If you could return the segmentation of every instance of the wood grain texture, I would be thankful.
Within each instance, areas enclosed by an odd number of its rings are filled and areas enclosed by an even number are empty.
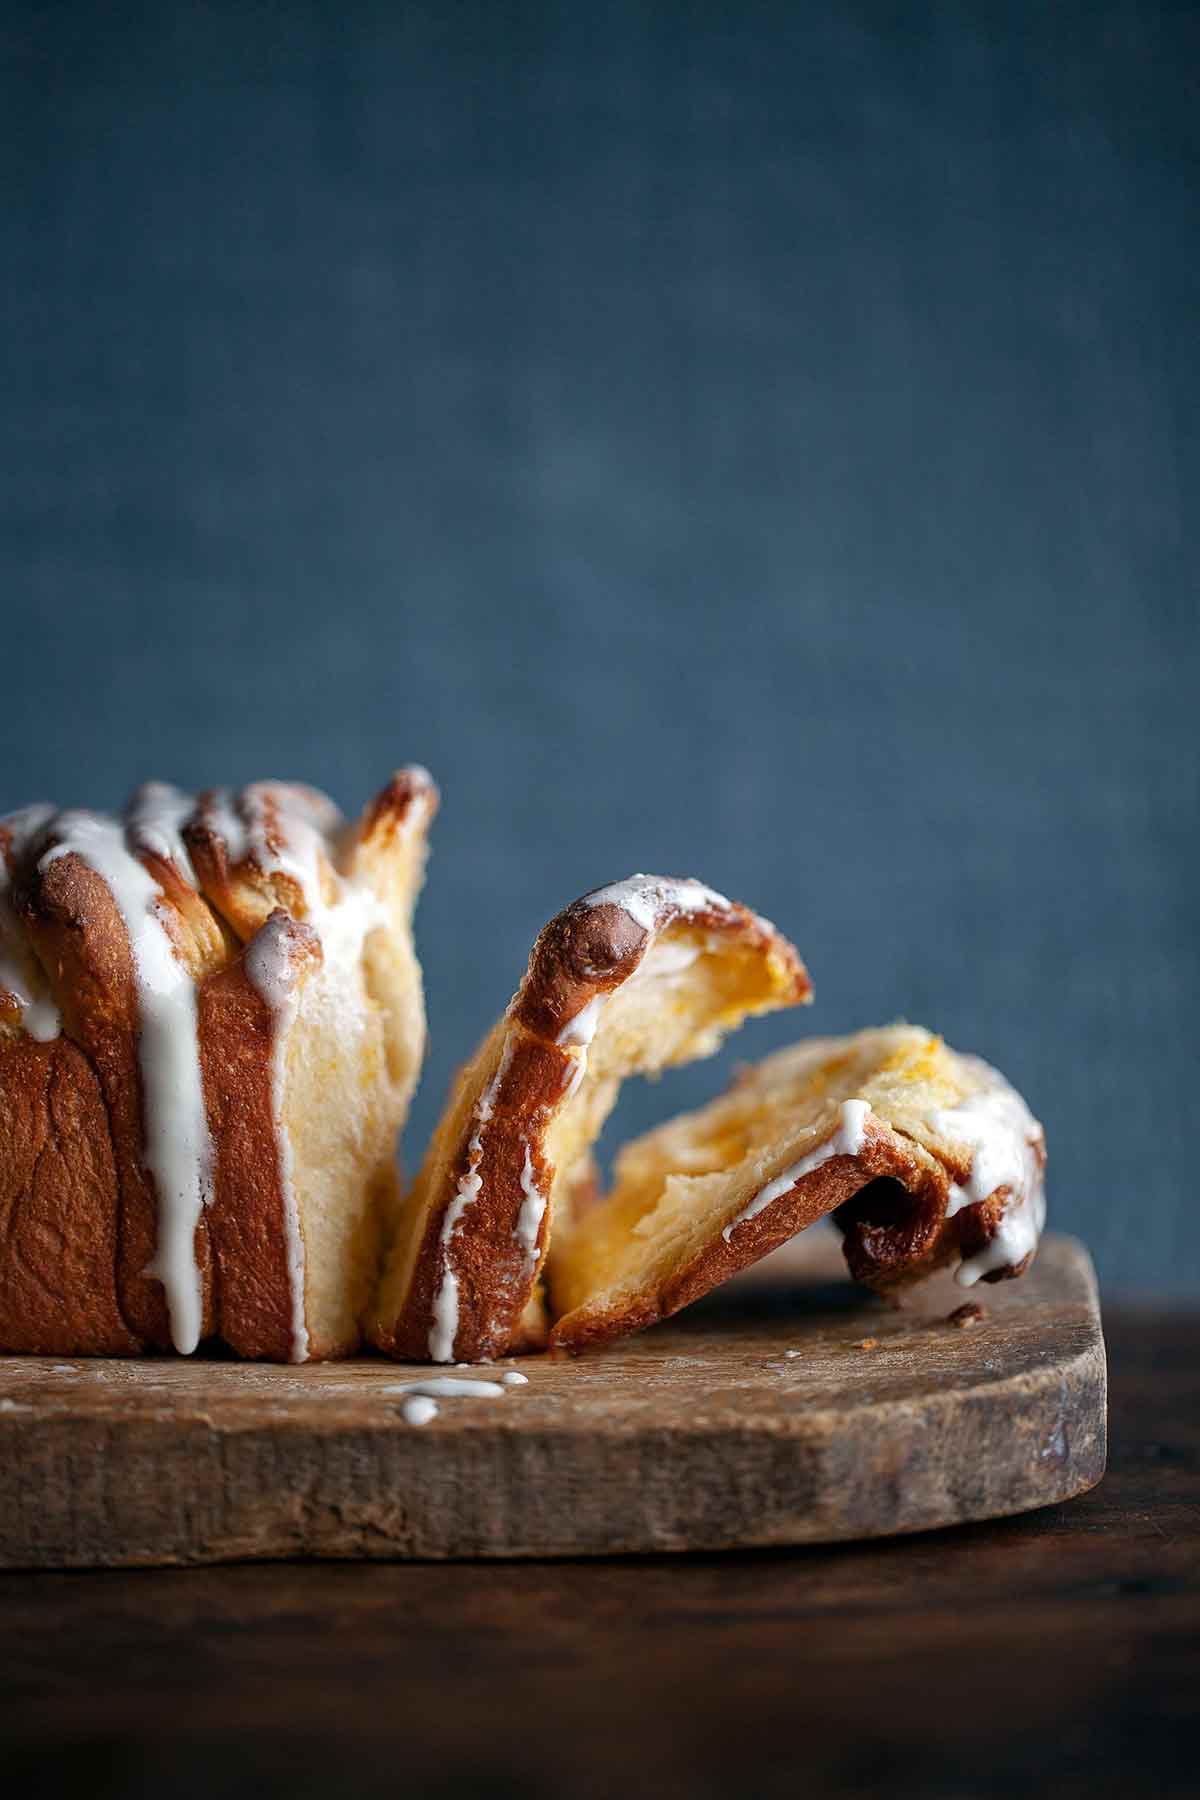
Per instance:
[[[1099,1479],[1105,1458],[1105,1362],[1094,1283],[1086,1253],[1070,1239],[1049,1239],[1031,1276],[985,1295],[983,1320],[965,1329],[947,1320],[964,1295],[946,1278],[930,1282],[899,1312],[837,1279],[837,1245],[820,1233],[800,1264],[772,1263],[669,1325],[579,1360],[523,1359],[529,1384],[495,1399],[447,1400],[432,1426],[405,1424],[397,1385],[430,1373],[373,1360],[298,1369],[191,1360],[67,1362],[19,1357],[0,1360],[0,1567],[99,1566],[279,1558],[525,1557],[730,1548],[868,1537],[1029,1510],[1081,1492]]]
[[[602,1800],[637,1792],[681,1800],[796,1800],[797,1795],[874,1800],[1004,1800],[1042,1794],[1074,1800],[1192,1799],[1196,1791],[1195,1675],[1200,1626],[1200,1314],[1105,1306],[1112,1376],[1111,1466],[1099,1487],[1066,1505],[943,1532],[832,1547],[584,1562],[354,1565],[299,1562],[176,1570],[9,1573],[0,1580],[0,1744],[13,1793],[77,1793],[89,1800],[319,1800],[350,1791],[360,1800],[488,1794],[491,1800]]]

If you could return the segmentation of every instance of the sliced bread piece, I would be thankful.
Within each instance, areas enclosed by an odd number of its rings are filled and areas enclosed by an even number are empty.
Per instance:
[[[699,1111],[676,1117],[622,1149],[609,1195],[579,1209],[569,1229],[555,1238],[548,1272],[555,1344],[575,1350],[638,1330],[679,1310],[827,1213],[835,1213],[852,1275],[879,1290],[911,1282],[946,1262],[957,1261],[963,1285],[1021,1274],[1032,1258],[1044,1218],[1044,1135],[1018,1094],[986,1062],[956,1053],[922,1028],[901,1025],[798,1044],[743,1072],[728,1092]]]
[[[812,985],[793,947],[766,921],[694,880],[637,876],[584,895],[544,927],[533,948],[527,973],[508,1009],[459,1076],[412,1192],[381,1285],[371,1336],[395,1357],[450,1362],[494,1357],[537,1341],[542,1328],[537,1286],[556,1214],[614,1104],[622,1080],[709,1054],[747,1016],[809,999]]]

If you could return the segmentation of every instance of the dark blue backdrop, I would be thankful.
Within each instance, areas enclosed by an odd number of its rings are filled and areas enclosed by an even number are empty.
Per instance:
[[[399,760],[426,760],[445,790],[420,927],[434,1041],[409,1145],[424,1141],[451,1069],[510,994],[536,926],[577,891],[636,868],[697,873],[777,918],[809,958],[818,989],[805,1029],[835,1030],[907,1014],[1000,1062],[1048,1123],[1056,1220],[1087,1234],[1110,1281],[1200,1284],[1190,1122],[1196,1088],[1196,327],[1199,36],[1195,8],[1142,5],[592,7],[553,5],[4,7],[0,807],[41,797],[113,805],[149,771],[197,785],[277,774],[309,777],[355,807]],[[711,1091],[725,1071],[708,1065],[626,1098],[622,1130]],[[782,1020],[748,1028],[728,1058],[758,1055],[796,1029]]]

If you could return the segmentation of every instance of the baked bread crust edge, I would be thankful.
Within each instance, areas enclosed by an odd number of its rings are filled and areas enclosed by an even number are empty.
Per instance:
[[[427,1211],[404,1290],[398,1296],[395,1265],[385,1274],[371,1340],[389,1355],[405,1360],[430,1361],[437,1297],[449,1271],[456,1285],[457,1317],[449,1360],[475,1362],[538,1346],[527,1312],[544,1264],[552,1225],[549,1197],[556,1172],[547,1156],[546,1139],[554,1120],[580,1081],[580,1059],[564,1035],[593,1002],[616,991],[634,974],[654,939],[679,922],[757,951],[772,967],[775,993],[768,1005],[798,1004],[811,998],[811,980],[796,950],[766,919],[696,883],[639,876],[593,894],[615,896],[598,904],[585,894],[549,921],[536,938],[525,977],[489,1040],[491,1052],[484,1067],[468,1066],[479,1091]],[[517,1237],[517,1226],[530,1186],[546,1201],[531,1256]],[[447,1212],[473,1176],[479,1181],[465,1225],[444,1236]],[[457,1083],[448,1111],[462,1096]]]

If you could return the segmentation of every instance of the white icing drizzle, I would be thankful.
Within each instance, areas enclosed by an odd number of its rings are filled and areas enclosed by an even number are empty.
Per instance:
[[[402,1395],[401,1414],[406,1423],[417,1426],[429,1424],[439,1413],[438,1400],[442,1398],[501,1398],[508,1387],[527,1383],[528,1378],[514,1371],[509,1371],[497,1382],[484,1379],[464,1379],[452,1377],[433,1377],[410,1383],[387,1384],[380,1390],[384,1395]]]
[[[573,1097],[581,1085],[586,1075],[588,1062],[586,1049],[579,1058],[574,1060],[564,1093],[563,1100],[568,1100]]]
[[[722,1236],[729,1243],[735,1228],[754,1218],[803,1178],[836,1157],[856,1155],[861,1151],[865,1138],[865,1124],[871,1109],[869,1103],[861,1099],[849,1099],[840,1105],[838,1127],[832,1137],[787,1169],[765,1186],[738,1215],[723,1228]]]
[[[428,1336],[429,1353],[433,1361],[443,1363],[454,1362],[454,1347],[459,1323],[458,1279],[450,1261],[450,1242],[464,1213],[477,1198],[482,1188],[478,1167],[482,1154],[481,1127],[491,1119],[497,1094],[510,1064],[514,1049],[512,1037],[506,1040],[496,1072],[479,1099],[474,1116],[475,1129],[468,1143],[468,1167],[444,1216],[439,1236],[441,1275],[431,1303],[432,1320]]]
[[[444,1217],[439,1239],[442,1262],[442,1272],[432,1303],[432,1320],[428,1336],[429,1353],[432,1361],[445,1363],[453,1361],[459,1319],[458,1286],[457,1276],[449,1261],[450,1241],[465,1210],[477,1197],[482,1187],[482,1179],[472,1166],[460,1182]],[[471,1140],[471,1152],[475,1155],[479,1140],[477,1133]]]
[[[732,911],[732,904],[727,898],[693,878],[671,878],[651,876],[641,873],[593,891],[582,897],[580,904],[590,909],[603,905],[618,905],[646,930],[653,930],[660,910],[668,904],[685,915],[714,910],[725,912]]]
[[[401,1414],[406,1424],[414,1426],[424,1426],[438,1416],[439,1408],[435,1399],[423,1394],[413,1394],[406,1398],[401,1404]]]
[[[247,854],[248,842],[246,825],[235,809],[231,796],[226,789],[218,789],[211,792],[205,797],[202,814],[204,821],[224,842],[227,859],[231,863],[241,862]]]
[[[122,825],[114,819],[82,811],[60,813],[54,827],[59,841],[40,858],[42,871],[63,856],[74,853],[106,880],[125,926],[132,954],[140,1017],[139,1055],[144,1101],[144,1156],[159,1199],[156,1254],[144,1273],[164,1286],[174,1348],[187,1355],[197,1347],[202,1321],[201,1286],[193,1239],[202,1208],[210,1196],[211,1154],[197,1040],[195,986],[190,972],[178,958],[160,914],[161,895],[157,883],[126,846]]]
[[[308,913],[314,916],[324,911],[320,875],[322,861],[329,856],[330,839],[342,823],[340,813],[297,788],[281,783],[263,783],[247,790],[250,849],[260,867],[267,871],[278,872],[293,879],[300,886]]]
[[[950,1143],[969,1145],[972,1153],[971,1171],[965,1184],[952,1183],[946,1215],[948,1219],[964,1208],[984,1202],[1001,1187],[1009,1189],[1009,1199],[996,1234],[982,1251],[962,1263],[955,1277],[965,1287],[973,1286],[987,1273],[1016,1266],[1037,1247],[1045,1219],[1045,1196],[1038,1151],[1043,1139],[1042,1129],[1018,1094],[996,1072],[983,1063],[977,1065],[990,1081],[954,1108],[935,1111],[929,1122],[936,1134]]]
[[[126,836],[132,851],[152,854],[172,863],[193,887],[197,885],[192,863],[182,837],[182,828],[195,811],[195,798],[168,783],[152,781],[144,784],[133,797],[126,815]]]
[[[62,1019],[40,966],[26,944],[9,899],[11,881],[7,858],[0,854],[0,985],[12,995],[21,1009],[24,1029],[35,1041],[48,1042],[59,1036]],[[16,858],[53,817],[54,807],[34,804],[0,820],[9,835],[11,857]]]
[[[511,1038],[506,1040],[495,1074],[482,1094],[476,1110],[476,1117],[480,1123],[487,1123],[492,1118],[497,1095],[510,1067],[515,1047]]]
[[[305,1251],[294,1184],[294,1166],[290,1138],[283,1116],[286,1071],[285,1056],[288,1035],[298,1012],[299,990],[290,947],[292,921],[286,916],[272,915],[247,946],[243,964],[247,978],[273,1013],[272,1049],[272,1111],[283,1202],[286,1259],[291,1307],[291,1335],[290,1358],[295,1364],[307,1361],[309,1352],[306,1312]]]
[[[437,1398],[469,1398],[473,1397],[492,1398],[502,1397],[505,1390],[501,1382],[484,1379],[476,1379],[447,1376],[433,1376],[406,1383],[384,1385],[380,1391],[388,1395],[408,1395],[415,1394]]]
[[[518,1216],[515,1235],[530,1259],[536,1261],[538,1235],[547,1204],[546,1198],[538,1189],[535,1182],[530,1147],[527,1141],[524,1147],[524,1160],[520,1178],[521,1191],[524,1197]]]
[[[61,1019],[57,1006],[45,985],[36,978],[35,967],[32,957],[19,959],[0,943],[0,988],[8,990],[21,1010],[23,1027],[30,1037],[39,1042],[50,1042],[61,1033]]]
[[[427,789],[432,791],[435,787],[434,779],[430,771],[425,766],[418,763],[411,763],[405,765],[397,771],[398,775],[408,777],[416,787]],[[405,822],[409,825],[415,823],[415,819],[411,818]]]
[[[290,944],[292,922],[289,916],[272,914],[246,946],[243,962],[246,975],[265,1002],[288,1022],[293,1017],[297,1001],[295,973]]]
[[[339,809],[327,797],[295,784],[281,782],[260,782],[247,787],[240,796],[240,813],[227,790],[216,790],[205,801],[205,819],[225,841],[227,858],[232,864],[250,858],[265,875],[283,875],[300,887],[307,917],[314,920],[327,911],[321,880],[322,863],[331,860],[332,843],[345,824]]]
[[[593,1040],[605,1005],[610,993],[601,991],[595,994],[579,1012],[562,1029],[557,1035],[556,1042],[561,1048],[582,1047],[586,1050]]]
[[[324,904],[321,880],[322,863],[330,859],[331,841],[344,824],[340,813],[330,800],[293,785],[282,783],[260,783],[247,789],[245,805],[249,815],[248,839],[250,851],[259,867],[269,873],[279,873],[295,881],[303,894],[307,915],[315,922],[333,910]]]
[[[45,803],[35,803],[19,809],[0,818],[0,823],[10,836],[12,856],[19,855],[33,837],[49,823],[56,810],[53,806]],[[7,865],[4,858],[0,858],[0,880],[7,885]]]

